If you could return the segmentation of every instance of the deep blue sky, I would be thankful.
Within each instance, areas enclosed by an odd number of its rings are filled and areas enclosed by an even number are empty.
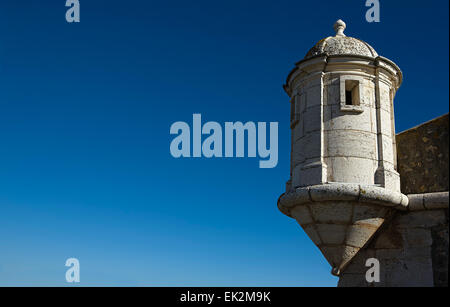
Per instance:
[[[397,132],[448,112],[449,78],[448,1],[381,1],[381,23],[366,23],[364,0],[340,1],[167,1],[129,0],[125,1],[81,0],[81,24],[68,24],[65,20],[65,1],[1,0],[0,10],[0,285],[65,285],[65,259],[77,257],[81,264],[81,285],[298,286],[335,286],[337,282],[324,258],[298,225],[278,211],[276,202],[289,175],[289,99],[281,88],[287,74],[318,40],[334,34],[332,24],[340,17],[348,24],[345,34],[366,40],[382,55],[395,61],[404,72],[404,83],[397,95],[395,105]],[[205,121],[279,121],[279,165],[273,169],[258,169],[258,159],[172,159],[169,150],[169,126],[176,121],[191,121],[193,113],[201,113]]]

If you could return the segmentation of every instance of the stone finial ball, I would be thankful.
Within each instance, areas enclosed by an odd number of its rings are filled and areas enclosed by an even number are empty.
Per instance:
[[[346,23],[342,20],[340,19],[336,21],[334,25],[334,29],[336,32],[336,36],[345,36],[344,33],[343,33],[346,28]]]

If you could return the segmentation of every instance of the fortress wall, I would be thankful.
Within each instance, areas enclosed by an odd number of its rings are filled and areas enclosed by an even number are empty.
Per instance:
[[[431,208],[415,211],[398,212],[375,237],[366,248],[361,251],[341,275],[338,286],[342,287],[363,286],[448,286],[449,217],[448,204],[446,209],[441,208],[435,209]],[[447,114],[398,134],[397,139],[398,171],[401,177],[401,188],[403,194],[417,194],[449,191],[449,115]],[[366,273],[369,268],[365,265],[367,258],[377,258],[380,262],[380,283],[366,283]]]
[[[409,212],[398,212],[391,221],[372,241],[367,248],[361,251],[347,268],[340,278],[338,286],[342,287],[371,286],[391,287],[416,286],[448,286],[448,230],[449,224],[448,209],[439,209],[437,210],[429,210]],[[364,265],[368,258],[377,258],[380,262],[380,282],[370,284],[366,282],[365,274],[369,268]]]
[[[449,114],[442,116],[400,133],[396,137],[397,145],[398,169],[401,179],[401,191],[405,194],[413,194],[437,192],[449,191]]]

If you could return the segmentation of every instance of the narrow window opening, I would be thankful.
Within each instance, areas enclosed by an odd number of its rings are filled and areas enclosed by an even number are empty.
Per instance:
[[[348,105],[359,106],[360,104],[359,82],[360,81],[354,80],[345,80],[345,104]]]
[[[351,91],[347,91],[346,89],[346,105],[353,105],[352,97],[352,93]]]

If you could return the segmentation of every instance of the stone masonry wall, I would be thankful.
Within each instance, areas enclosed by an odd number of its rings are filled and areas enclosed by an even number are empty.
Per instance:
[[[401,190],[404,195],[437,192],[449,191],[449,114],[442,116],[398,134],[396,138],[397,144],[398,166],[398,171],[401,177]]]
[[[448,286],[449,219],[448,209],[399,212],[383,227],[366,248],[361,251],[341,275],[338,286],[342,287],[351,286],[385,286],[389,287],[400,286]],[[397,136],[398,171],[401,177],[401,188],[403,194],[417,194],[449,191],[449,115],[447,114],[396,135]],[[368,258],[377,258],[380,262],[380,283],[367,284],[365,276],[368,269],[364,264]]]
[[[398,212],[371,242],[368,247],[361,251],[341,275],[338,287],[358,287],[365,286],[372,287],[427,286],[448,286],[448,208],[439,210],[432,210],[409,212]],[[380,283],[367,284],[365,276],[368,267],[364,264],[368,258],[377,258],[380,262]]]

